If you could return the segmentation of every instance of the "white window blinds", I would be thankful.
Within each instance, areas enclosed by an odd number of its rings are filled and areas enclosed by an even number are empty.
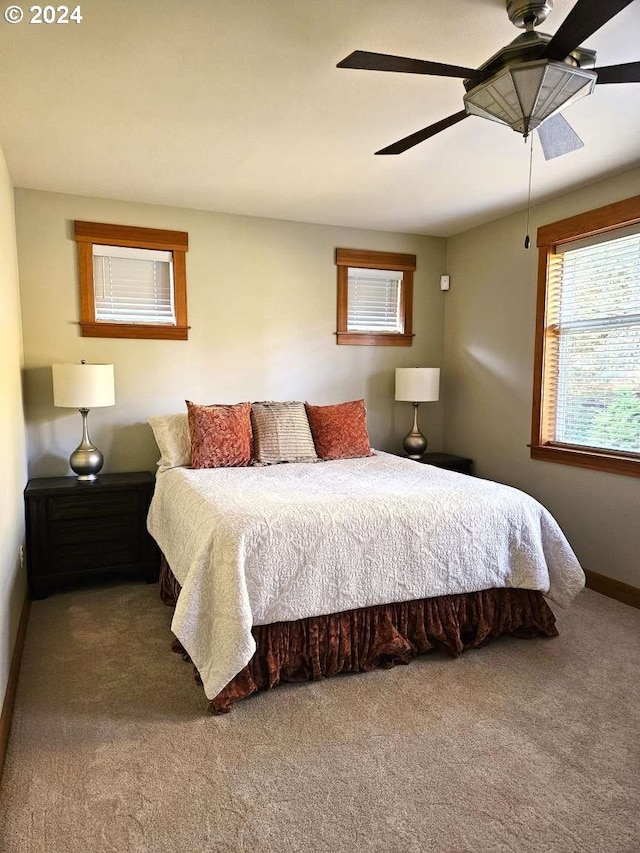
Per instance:
[[[548,412],[551,419],[549,434],[559,443],[640,454],[640,233],[614,239],[605,237],[597,243],[576,248],[569,244],[560,248],[550,260],[547,313],[547,392],[554,398]]]
[[[347,330],[357,332],[380,332],[403,333],[401,318],[401,289],[403,272],[384,270],[354,268],[348,267],[348,299]]]
[[[171,251],[160,251],[93,244],[93,259],[95,318],[97,322],[137,324],[161,324],[176,325],[173,278],[173,256]]]

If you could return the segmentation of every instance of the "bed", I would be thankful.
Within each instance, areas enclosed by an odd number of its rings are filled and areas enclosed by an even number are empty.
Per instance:
[[[315,463],[208,469],[174,468],[158,474],[147,527],[164,555],[161,584],[163,600],[176,606],[171,626],[180,651],[194,663],[213,713],[226,713],[239,698],[281,683],[408,662],[417,654],[440,648],[456,655],[502,634],[556,636],[555,619],[544,597],[565,608],[584,585],[584,573],[562,532],[550,513],[531,497],[511,487],[377,452],[370,457]]]

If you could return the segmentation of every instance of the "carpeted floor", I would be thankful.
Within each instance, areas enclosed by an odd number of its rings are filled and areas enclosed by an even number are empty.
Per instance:
[[[569,611],[559,613],[560,638],[528,641],[505,639],[455,660],[433,654],[396,669],[282,688],[243,701],[226,717],[208,716],[203,691],[193,680],[191,667],[170,651],[170,611],[157,600],[157,588],[131,583],[57,594],[32,606],[10,743],[0,796],[0,849],[5,853],[54,853],[244,851],[252,853],[374,851],[389,853],[528,853],[597,851],[617,853],[640,851],[640,612],[587,590]]]

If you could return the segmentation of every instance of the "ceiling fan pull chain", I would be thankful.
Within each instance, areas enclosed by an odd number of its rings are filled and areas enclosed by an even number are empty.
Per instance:
[[[532,168],[533,146],[533,133],[530,136],[530,147],[529,170],[528,198],[527,213],[527,218],[526,235],[524,243],[524,248],[529,250],[530,244],[530,237],[529,233],[530,227],[531,198],[532,178]]]

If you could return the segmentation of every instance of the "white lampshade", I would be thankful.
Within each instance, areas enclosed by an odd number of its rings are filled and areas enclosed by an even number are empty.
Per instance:
[[[55,407],[67,407],[79,409],[89,409],[100,407],[111,406],[115,404],[114,382],[114,369],[113,364],[83,364],[52,364],[54,403]]]
[[[439,401],[440,368],[426,368],[417,367],[413,368],[396,368],[395,375],[395,399],[399,401],[418,402]]]

